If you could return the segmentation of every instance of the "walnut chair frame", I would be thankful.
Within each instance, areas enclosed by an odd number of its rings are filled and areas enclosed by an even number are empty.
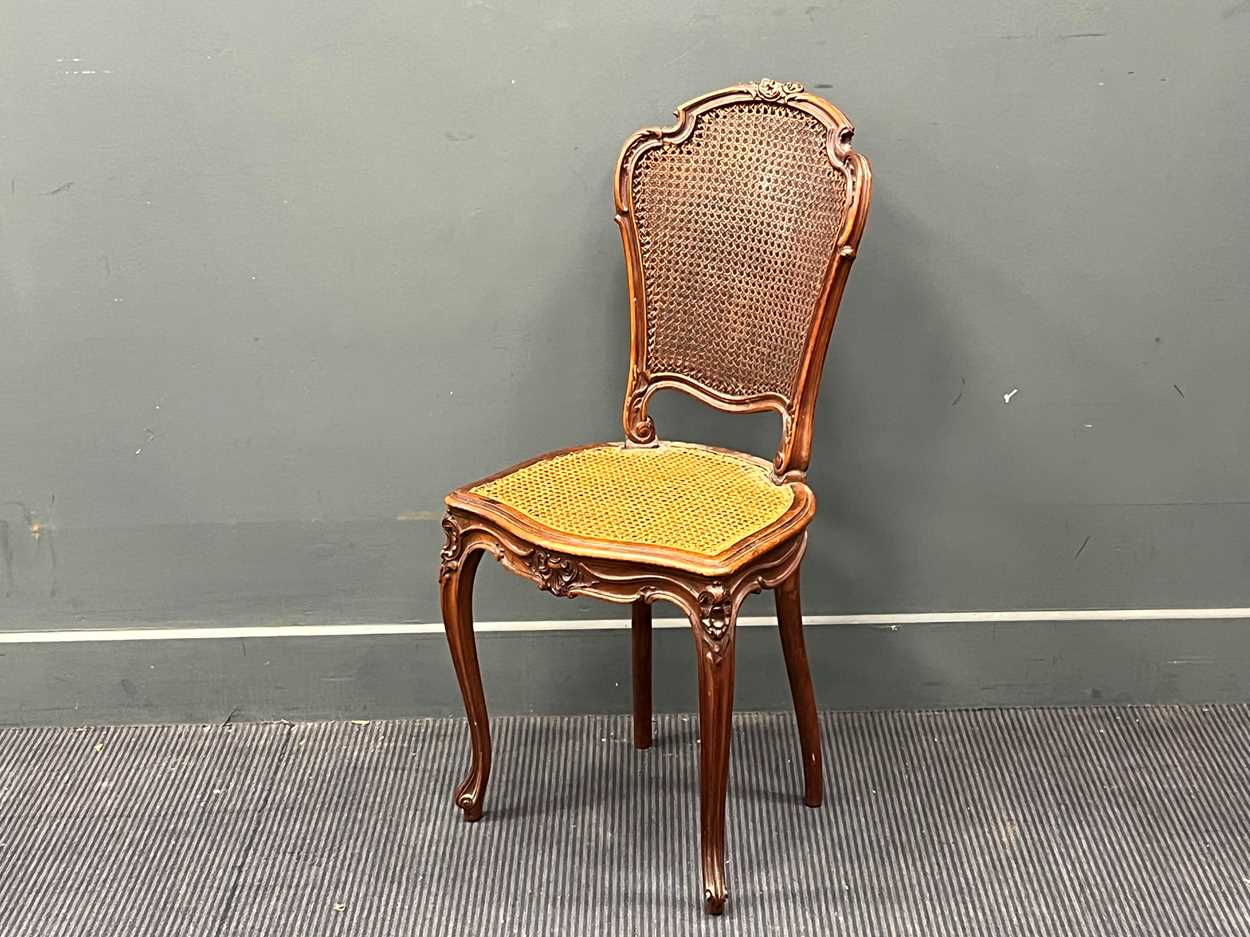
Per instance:
[[[476,569],[483,552],[555,596],[588,596],[632,606],[633,736],[639,750],[651,745],[651,605],[661,599],[677,605],[690,619],[697,653],[700,732],[700,837],[705,909],[715,915],[724,909],[727,893],[724,874],[725,820],[733,692],[736,617],[746,594],[774,588],[780,636],[795,709],[803,764],[804,803],[816,808],[822,802],[822,761],[816,708],[803,637],[799,593],[799,571],[816,505],[804,478],[810,459],[814,408],[826,350],[846,280],[866,222],[872,179],[868,159],[851,149],[852,125],[837,107],[794,84],[766,79],[709,93],[677,108],[675,126],[640,130],[624,143],[615,173],[615,205],[627,266],[631,315],[631,353],[623,416],[626,448],[657,446],[656,428],[647,411],[652,394],[661,389],[681,390],[719,410],[741,412],[776,410],[782,419],[781,442],[772,464],[735,453],[768,472],[771,483],[793,491],[791,505],[770,524],[713,556],[655,544],[618,542],[585,537],[555,529],[474,490],[540,460],[580,450],[549,454],[449,493],[439,576],[446,633],[469,721],[472,765],[453,795],[467,822],[481,819],[491,767],[490,732],[473,631],[471,600]],[[762,122],[795,119],[804,132],[818,134],[821,170],[836,186],[840,198],[825,241],[805,260],[815,272],[797,334],[792,366],[777,379],[744,389],[705,367],[684,367],[691,354],[657,355],[655,303],[647,298],[656,278],[648,250],[664,249],[639,220],[639,182],[647,155],[677,154],[697,135],[701,122],[722,111]],[[730,342],[753,342],[750,317],[730,324]],[[768,158],[774,138],[766,133],[747,140]],[[786,248],[799,235],[789,229],[777,233]],[[766,177],[752,177],[751,186],[767,186]]]

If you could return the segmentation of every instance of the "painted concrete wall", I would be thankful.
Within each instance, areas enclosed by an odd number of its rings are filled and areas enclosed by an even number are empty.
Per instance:
[[[156,623],[433,621],[440,498],[449,487],[544,449],[618,436],[629,324],[609,176],[621,139],[638,126],[666,122],[675,103],[708,89],[763,76],[800,80],[832,99],[858,123],[857,145],[874,160],[877,198],[826,369],[812,479],[820,504],[804,585],[809,612],[1250,605],[1250,6],[1245,3],[898,3],[485,3],[122,2],[99,5],[0,1],[0,495],[8,545],[0,573],[0,625],[10,629]],[[771,452],[777,426],[767,417],[719,417],[690,401],[658,400],[660,433]],[[492,568],[481,573],[480,618],[603,617],[603,606],[555,600]]]
[[[66,632],[42,634],[48,643],[8,644],[0,632],[0,725],[22,725],[406,718],[414,715],[463,717],[464,711],[442,633],[409,634],[130,640],[57,643]],[[1250,617],[1233,619],[964,622],[809,624],[806,641],[819,707],[831,709],[884,708],[932,709],[1244,702],[1250,694]],[[476,640],[491,716],[519,713],[631,712],[628,624],[619,626],[520,632],[485,629]],[[738,711],[790,709],[792,704],[775,626],[758,618],[737,632],[735,706]],[[660,619],[654,635],[654,709],[658,712],[697,712],[696,650],[688,626]]]

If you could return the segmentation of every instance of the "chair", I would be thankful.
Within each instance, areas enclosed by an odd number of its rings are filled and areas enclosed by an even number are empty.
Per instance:
[[[640,130],[623,145],[615,176],[616,219],[623,240],[631,310],[631,355],[623,413],[625,440],[551,452],[449,493],[439,577],[445,628],[469,720],[472,767],[453,795],[467,822],[480,819],[491,765],[490,735],[472,624],[471,597],[476,568],[483,552],[557,596],[590,596],[632,606],[633,736],[639,750],[651,746],[651,605],[660,599],[675,603],[690,619],[697,653],[700,732],[700,841],[706,911],[719,915],[725,906],[724,849],[737,611],[746,594],[774,588],[778,625],[797,718],[807,806],[821,805],[822,765],[816,709],[802,632],[798,576],[815,504],[804,478],[810,458],[814,406],[830,333],[867,216],[870,198],[870,163],[849,146],[854,128],[838,109],[796,84],[766,79],[706,94],[677,108],[675,126]],[[659,439],[647,405],[658,389],[682,390],[716,409],[739,412],[775,410],[781,415],[781,443],[772,463],[739,452]]]

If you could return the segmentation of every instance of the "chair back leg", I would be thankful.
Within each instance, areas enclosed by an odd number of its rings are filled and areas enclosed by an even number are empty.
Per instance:
[[[631,641],[632,645],[633,734],[635,747],[640,750],[651,747],[653,739],[652,716],[652,606],[641,599],[632,603]]]
[[[800,602],[799,568],[774,589],[780,637],[793,701],[801,749],[804,780],[804,803],[811,807],[819,807],[822,802],[822,756],[815,698],[804,638]]]

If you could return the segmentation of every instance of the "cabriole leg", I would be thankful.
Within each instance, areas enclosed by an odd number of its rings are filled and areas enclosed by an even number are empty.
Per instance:
[[[814,693],[804,639],[800,602],[799,572],[798,568],[774,590],[779,630],[794,706],[801,749],[804,779],[804,803],[811,807],[819,807],[822,801],[822,758],[819,727]]]
[[[454,801],[463,811],[466,822],[479,821],[483,812],[484,798],[491,767],[491,744],[487,709],[481,679],[472,620],[472,593],[475,575],[482,554],[479,550],[466,553],[460,563],[445,566],[440,575],[442,612],[449,646],[468,718],[471,744],[471,764],[468,774],[454,792]]]
[[[725,845],[725,815],[728,778],[734,681],[735,608],[727,604],[705,607],[698,618],[693,618],[697,658],[700,707],[700,836],[705,908],[709,914],[717,915],[723,912],[727,897],[724,873]]]

